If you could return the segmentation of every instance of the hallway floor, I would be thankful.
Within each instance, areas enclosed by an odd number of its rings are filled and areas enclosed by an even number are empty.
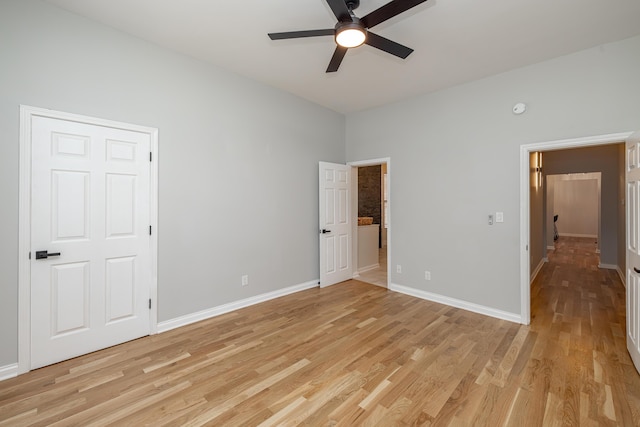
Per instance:
[[[599,259],[594,238],[561,237],[555,244],[556,249],[548,253],[549,262],[545,264],[532,285],[531,296],[532,301],[530,335],[536,337],[535,341],[545,345],[535,345],[530,363],[538,366],[531,374],[531,381],[544,381],[544,390],[546,394],[546,412],[555,411],[554,419],[558,422],[579,421],[581,425],[640,425],[640,379],[626,350],[625,289],[616,270],[598,269]]]
[[[379,248],[379,267],[360,273],[360,276],[357,280],[368,283],[387,288],[388,284],[387,273],[387,247],[382,247],[384,248]]]

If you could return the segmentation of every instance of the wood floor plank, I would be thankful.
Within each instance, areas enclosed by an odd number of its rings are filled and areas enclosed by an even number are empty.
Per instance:
[[[0,426],[137,425],[170,426],[278,426],[282,425],[381,426],[399,425],[470,426],[521,425],[640,426],[640,379],[625,348],[625,290],[616,272],[601,269],[593,240],[562,237],[532,285],[531,325],[524,326],[426,301],[353,280],[327,288],[310,289],[160,334],[126,343],[0,382]]]

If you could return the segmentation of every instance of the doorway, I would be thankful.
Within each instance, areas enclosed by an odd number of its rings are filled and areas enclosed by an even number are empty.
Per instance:
[[[354,223],[353,238],[354,279],[385,288],[389,288],[390,230],[390,158],[353,162],[348,164],[353,167],[353,192],[354,196],[352,207],[357,219]]]
[[[521,197],[520,228],[521,243],[520,256],[521,276],[520,280],[521,296],[521,324],[529,324],[531,319],[531,292],[530,288],[532,267],[534,267],[531,250],[535,244],[535,238],[541,238],[542,234],[538,236],[531,233],[532,220],[531,205],[532,192],[531,188],[536,179],[537,171],[532,170],[531,165],[532,155],[539,152],[562,150],[590,147],[601,145],[618,144],[623,142],[633,134],[631,132],[605,135],[522,145],[520,149],[520,193]],[[540,169],[547,169],[547,161]]]
[[[561,238],[572,237],[590,239],[595,247],[595,255],[600,254],[601,212],[601,187],[602,172],[589,172],[587,173],[577,173],[546,175],[545,238],[547,251],[555,251],[555,244]]]

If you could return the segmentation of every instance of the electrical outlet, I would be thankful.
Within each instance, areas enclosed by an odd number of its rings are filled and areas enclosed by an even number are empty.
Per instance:
[[[503,223],[504,221],[504,213],[502,212],[496,212],[496,214],[495,219],[496,223]]]
[[[249,282],[248,275],[243,275],[241,278],[242,287],[243,286],[247,286]]]
[[[425,271],[425,280],[431,280],[431,272],[429,271]]]
[[[399,274],[403,273],[402,272],[402,268],[400,264],[399,263],[396,267],[396,272]]]

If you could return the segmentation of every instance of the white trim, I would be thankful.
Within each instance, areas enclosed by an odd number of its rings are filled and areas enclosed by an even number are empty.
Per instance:
[[[16,377],[18,374],[18,363],[14,364],[3,366],[0,367],[0,381],[1,381]]]
[[[391,284],[391,254],[392,232],[392,215],[391,211],[392,201],[392,190],[391,157],[381,158],[349,162],[346,164],[353,167],[372,166],[386,164],[387,174],[387,200],[389,208],[386,218],[387,220],[386,258],[387,262],[387,288],[390,288]],[[357,204],[352,215],[352,223],[354,240],[356,240],[356,245],[353,245],[353,250],[357,261]],[[362,271],[358,267],[355,271]],[[384,228],[384,223],[379,225]]]
[[[619,266],[617,266],[616,269],[617,272],[624,287],[626,288],[626,279],[624,275]]]
[[[150,170],[150,216],[149,220],[153,231],[151,238],[151,270],[150,297],[153,301],[150,313],[150,334],[157,334],[157,281],[158,221],[158,129],[154,128],[46,109],[28,106],[20,105],[20,152],[19,197],[18,286],[18,355],[17,374],[29,372],[31,366],[30,347],[31,316],[30,309],[30,263],[29,259],[31,236],[31,122],[33,117],[37,116],[82,123],[99,126],[145,133],[150,136],[150,147],[153,159]]]
[[[608,144],[624,142],[633,132],[620,133],[561,140],[524,144],[520,146],[520,276],[521,310],[522,324],[530,324],[530,285],[529,281],[530,271],[529,251],[528,249],[530,241],[529,195],[530,187],[529,176],[530,172],[529,157],[530,152],[541,151],[548,151]]]
[[[562,237],[568,237],[587,238],[592,238],[597,239],[598,236],[597,235],[589,234],[585,234],[565,233],[559,233],[559,236]]]
[[[533,282],[544,265],[544,264],[549,261],[545,258],[542,258],[539,263],[532,273],[531,276],[530,280],[530,284],[533,283]]]
[[[381,264],[377,263],[362,268],[358,268],[358,269],[354,277],[361,275],[360,274],[365,272],[368,271],[379,268]]]
[[[182,316],[166,321],[158,322],[158,332],[161,333],[184,326],[244,308],[294,293],[318,287],[319,279],[311,281],[259,295],[236,301]]]
[[[505,320],[517,323],[521,323],[521,317],[517,314],[504,311],[453,298],[448,297],[409,287],[392,283],[389,288],[390,290],[411,296],[426,300],[435,302],[488,316]]]
[[[547,250],[550,251],[548,250],[552,251],[555,251],[555,246],[547,246]]]
[[[19,185],[19,221],[18,264],[18,374],[25,373],[30,370],[30,356],[31,352],[30,341],[31,320],[30,313],[30,259],[29,261],[31,234],[31,221],[30,217],[31,211],[30,197],[31,179],[31,113],[26,106],[20,106],[20,152]]]
[[[600,249],[597,248],[595,251],[596,254],[600,254],[601,253]]]
[[[604,264],[600,263],[598,266],[598,268],[605,269],[618,270],[618,266],[613,264]]]

